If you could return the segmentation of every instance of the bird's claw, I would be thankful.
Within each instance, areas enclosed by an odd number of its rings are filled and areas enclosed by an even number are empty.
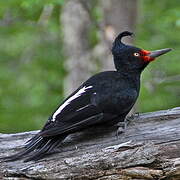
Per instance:
[[[122,122],[118,123],[118,128],[116,134],[117,138],[119,138],[119,134],[125,133],[126,129],[127,129],[127,125],[128,123],[126,119],[125,118],[124,122]]]
[[[118,125],[118,129],[116,134],[117,138],[119,138],[119,134],[125,133],[126,130],[128,125],[131,121],[132,120],[135,118],[137,118],[141,115],[140,114],[138,111],[137,113],[133,114],[130,116],[126,117],[124,121],[123,122],[119,122]]]
[[[139,114],[141,113],[137,112],[133,114],[127,117],[126,116],[125,122],[126,120],[128,125],[129,124],[131,120],[132,121],[134,119],[139,117],[141,115]]]

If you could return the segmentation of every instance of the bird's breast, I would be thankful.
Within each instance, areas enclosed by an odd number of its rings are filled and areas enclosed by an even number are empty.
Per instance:
[[[122,114],[130,110],[134,104],[135,103],[138,96],[138,94],[136,90],[134,89],[113,89],[112,87],[112,89],[108,91],[105,89],[104,88],[105,93],[101,91],[102,92],[96,93],[96,102],[99,108],[100,107],[103,110],[101,111],[112,113],[118,114]]]

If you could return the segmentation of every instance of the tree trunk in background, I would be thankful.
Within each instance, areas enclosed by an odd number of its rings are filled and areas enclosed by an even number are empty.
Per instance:
[[[64,37],[65,49],[67,57],[66,63],[66,67],[68,71],[68,75],[65,81],[65,93],[69,94],[71,92],[75,89],[93,73],[97,71],[97,64],[99,64],[101,69],[98,69],[98,71],[106,70],[110,70],[114,69],[110,48],[115,36],[120,32],[125,30],[134,31],[136,22],[137,12],[137,0],[115,0],[107,1],[99,0],[99,6],[103,14],[102,25],[99,25],[100,37],[100,43],[92,49],[90,48],[87,36],[88,36],[88,30],[91,24],[93,23],[88,11],[83,4],[86,3],[91,3],[91,1],[79,0],[69,0],[64,6],[61,16],[62,26],[63,24]],[[131,41],[130,37],[128,40]]]
[[[89,48],[89,44],[87,38],[88,32],[91,22],[89,18],[88,13],[83,7],[79,0],[70,0],[65,3],[61,16],[62,25],[64,34],[64,39],[65,49],[67,57],[67,59],[65,63],[68,73],[68,75],[65,80],[65,91],[66,95],[70,93],[74,90],[86,79],[90,76],[93,64],[92,65],[91,58],[91,53]]]

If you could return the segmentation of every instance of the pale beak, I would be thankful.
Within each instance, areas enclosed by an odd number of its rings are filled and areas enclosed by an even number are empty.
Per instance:
[[[151,58],[155,58],[164,54],[172,50],[171,48],[168,48],[159,50],[151,51],[150,50],[150,54],[147,55]]]

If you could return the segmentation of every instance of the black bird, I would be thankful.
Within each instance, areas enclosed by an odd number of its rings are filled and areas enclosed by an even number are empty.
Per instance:
[[[5,159],[8,161],[16,160],[24,157],[25,161],[36,160],[40,159],[50,152],[55,148],[70,134],[92,126],[102,125],[101,124],[113,125],[119,122],[123,122],[126,116],[135,103],[139,94],[140,86],[140,77],[141,73],[147,65],[157,57],[172,50],[168,48],[155,51],[149,51],[122,43],[121,40],[123,36],[131,36],[133,33],[126,31],[119,34],[116,38],[113,44],[112,51],[116,71],[107,71],[96,74],[83,83],[79,88],[63,101],[49,118],[42,130],[27,142],[23,151]]]

